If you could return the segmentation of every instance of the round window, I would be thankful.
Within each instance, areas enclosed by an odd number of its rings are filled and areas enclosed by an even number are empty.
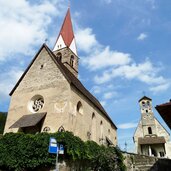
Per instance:
[[[37,95],[35,96],[31,99],[31,100],[29,104],[29,108],[31,112],[37,112],[43,108],[44,104],[44,99],[41,95]]]

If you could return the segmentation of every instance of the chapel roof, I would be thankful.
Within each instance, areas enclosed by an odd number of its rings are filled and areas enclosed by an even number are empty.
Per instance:
[[[150,100],[151,102],[152,99],[146,96],[143,96],[139,101],[139,102],[143,100]]]

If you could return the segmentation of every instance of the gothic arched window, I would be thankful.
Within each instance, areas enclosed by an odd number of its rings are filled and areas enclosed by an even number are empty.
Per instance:
[[[102,135],[100,135],[102,139],[103,137],[103,122],[101,120],[100,125],[100,134]]]
[[[91,132],[91,140],[96,141],[96,117],[94,112],[92,115],[92,119]]]
[[[58,132],[65,132],[65,130],[63,126],[61,126],[58,130]]]
[[[48,127],[46,127],[42,130],[45,132],[49,132],[50,130],[50,128]]]
[[[108,129],[108,136],[110,139],[110,129]]]
[[[81,102],[79,101],[77,104],[77,112],[81,114],[83,114],[83,107]]]

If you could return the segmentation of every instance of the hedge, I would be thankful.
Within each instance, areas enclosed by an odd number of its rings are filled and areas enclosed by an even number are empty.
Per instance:
[[[83,142],[80,138],[75,136],[70,132],[61,132],[59,133],[50,134],[46,133],[41,133],[33,135],[32,134],[16,133],[8,133],[3,136],[0,140],[0,170],[9,171],[23,171],[30,170],[28,171],[37,170],[43,168],[52,168],[55,164],[56,156],[53,154],[48,153],[49,140],[51,136],[57,139],[57,142],[64,145],[65,153],[64,155],[59,155],[59,159],[60,161],[64,160],[69,165],[79,165],[80,170],[84,170],[87,171],[92,170],[97,171],[122,171],[126,169],[123,163],[123,157],[119,149],[114,147],[108,147],[100,146],[96,143],[92,141]]]

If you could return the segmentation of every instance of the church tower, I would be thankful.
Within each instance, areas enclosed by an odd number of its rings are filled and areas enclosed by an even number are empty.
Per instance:
[[[143,131],[144,136],[149,136],[156,135],[156,131],[155,120],[152,108],[152,99],[149,98],[145,96],[139,100],[139,102],[141,114],[142,125]]]
[[[136,147],[136,152],[139,154],[147,155],[149,156],[164,157],[168,157],[168,147],[170,136],[166,129],[164,128],[154,115],[152,107],[152,99],[146,96],[144,96],[137,102],[139,102],[141,117],[135,132],[134,135],[133,139]]]
[[[55,45],[53,49],[53,51],[59,61],[61,61],[70,71],[71,72],[77,77],[78,77],[78,61],[79,59],[77,55],[77,50],[76,45],[75,38],[72,25],[71,17],[70,13],[70,9],[69,7],[63,23],[59,34],[56,41]]]

